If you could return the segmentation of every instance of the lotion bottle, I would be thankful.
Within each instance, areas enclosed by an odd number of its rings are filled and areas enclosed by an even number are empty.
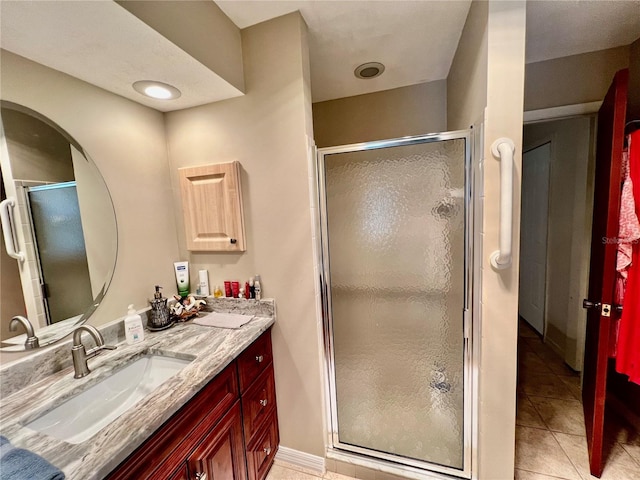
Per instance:
[[[256,275],[254,279],[254,283],[255,299],[257,300],[261,300],[262,296],[262,291],[261,280],[260,275]]]
[[[134,309],[134,304],[129,304],[128,309],[127,316],[125,317],[124,324],[126,339],[127,343],[130,345],[138,343],[144,340],[144,331],[141,317]]]

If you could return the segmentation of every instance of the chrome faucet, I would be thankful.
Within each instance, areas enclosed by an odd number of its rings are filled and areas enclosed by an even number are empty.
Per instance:
[[[103,336],[95,327],[88,325],[82,325],[75,330],[73,334],[73,345],[71,350],[74,369],[74,379],[82,378],[90,373],[87,362],[91,358],[95,357],[104,350],[113,350],[117,348],[116,346],[105,345]],[[87,352],[82,342],[81,338],[83,330],[87,331],[93,338],[97,346]]]
[[[18,324],[22,324],[26,331],[27,338],[25,342],[25,349],[28,350],[32,349],[39,348],[39,341],[36,335],[35,335],[33,327],[30,321],[26,318],[22,316],[14,316],[11,321],[9,326],[10,331],[16,331]]]

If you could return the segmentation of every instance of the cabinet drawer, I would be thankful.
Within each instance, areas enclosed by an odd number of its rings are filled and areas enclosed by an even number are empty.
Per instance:
[[[238,363],[240,386],[241,392],[244,392],[251,384],[265,369],[272,361],[271,329],[264,333],[238,357]]]
[[[276,406],[274,375],[272,365],[270,365],[258,378],[246,392],[242,398],[244,432],[248,442],[250,442],[256,432],[260,428],[264,421]]]
[[[263,427],[256,435],[255,439],[248,444],[246,453],[247,457],[248,474],[249,480],[263,480],[266,476],[273,462],[278,448],[279,439],[276,410],[273,410]]]

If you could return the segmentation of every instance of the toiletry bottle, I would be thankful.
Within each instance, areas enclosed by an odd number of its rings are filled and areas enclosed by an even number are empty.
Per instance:
[[[244,293],[245,299],[249,299],[251,294],[250,291],[250,286],[248,280],[246,283],[245,281]]]
[[[219,285],[215,288],[214,292],[214,296],[215,298],[219,298],[223,296],[223,293]]]
[[[260,275],[256,275],[254,279],[254,283],[255,297],[256,300],[261,300],[262,293],[261,280]]]
[[[208,275],[208,271],[206,270],[199,270],[199,282],[200,294],[204,296],[208,296],[210,295]]]
[[[189,267],[188,262],[185,261],[181,262],[175,262],[174,265],[178,294],[183,298],[187,297],[190,291],[189,276]]]
[[[144,340],[144,333],[141,316],[137,314],[133,307],[135,306],[131,303],[128,307],[128,313],[124,320],[124,325],[127,344],[131,345],[140,342]]]
[[[250,297],[251,299],[255,299],[255,286],[254,277],[250,277],[249,281],[250,291]]]

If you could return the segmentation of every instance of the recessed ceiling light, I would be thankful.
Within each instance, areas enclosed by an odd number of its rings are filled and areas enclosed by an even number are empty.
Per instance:
[[[166,100],[179,98],[181,96],[181,92],[176,88],[165,83],[145,80],[146,81],[137,81],[131,86],[138,92],[146,96],[156,99]]]
[[[385,69],[384,65],[378,62],[369,62],[363,64],[359,66],[354,70],[354,74],[357,78],[364,79],[370,79],[375,78],[379,76],[383,73]]]

